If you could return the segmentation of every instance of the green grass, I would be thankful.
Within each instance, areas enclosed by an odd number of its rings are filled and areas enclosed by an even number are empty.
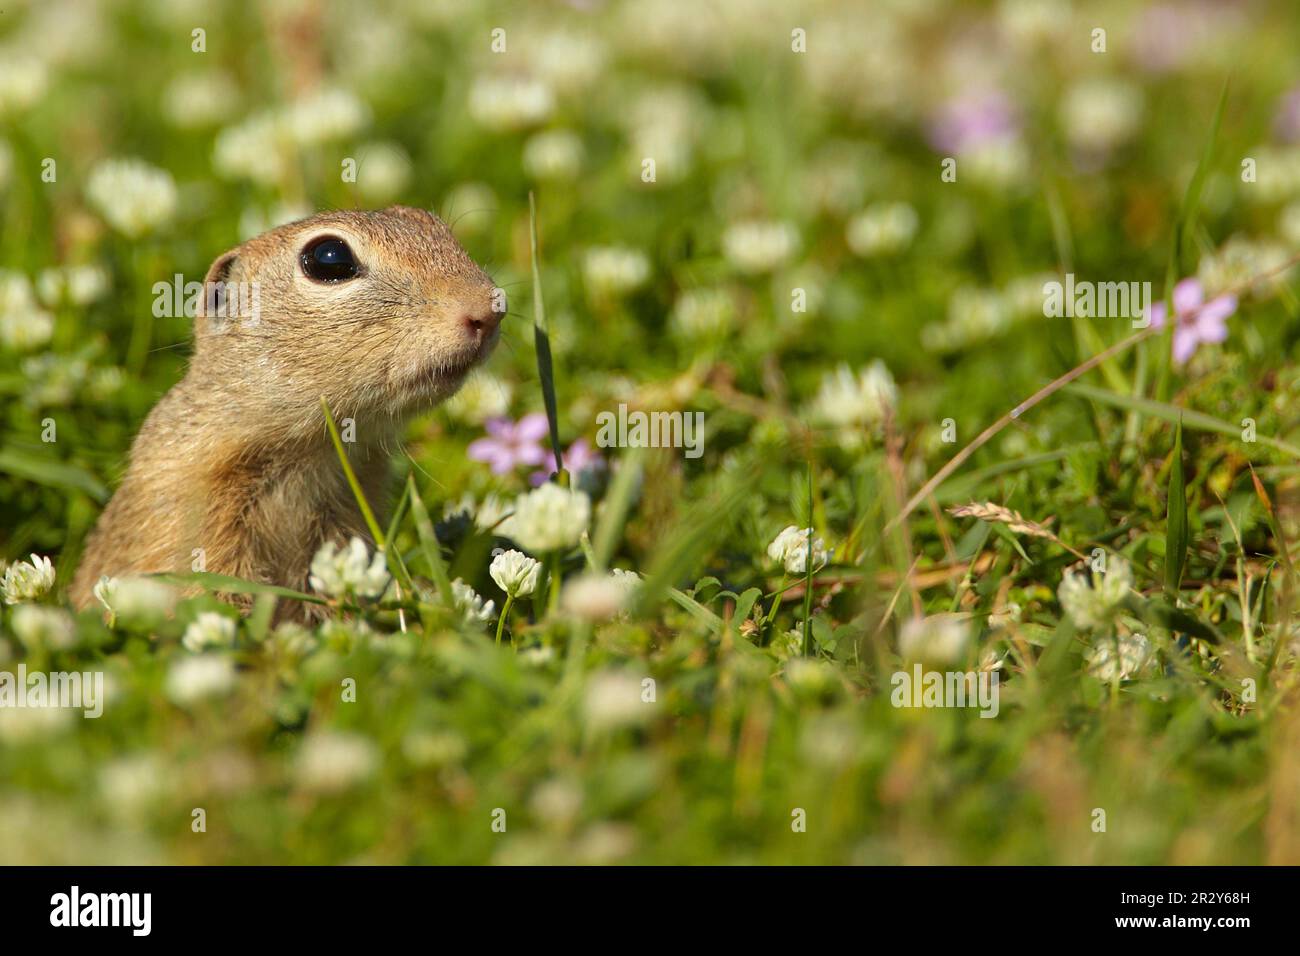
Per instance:
[[[593,494],[588,533],[563,552],[540,553],[543,586],[515,602],[495,644],[504,597],[487,571],[510,526],[472,520],[528,491],[530,467],[498,476],[466,455],[491,401],[458,401],[412,420],[392,464],[391,499],[359,505],[399,587],[382,598],[334,598],[196,572],[168,576],[186,595],[156,621],[107,620],[99,605],[42,634],[16,605],[0,605],[0,671],[103,671],[105,716],[0,710],[0,862],[333,863],[1300,863],[1294,544],[1300,452],[1300,377],[1292,275],[1279,268],[1300,241],[1300,148],[1282,143],[1274,118],[1290,85],[1294,10],[1266,5],[1167,72],[1144,70],[1124,4],[1047,25],[1034,41],[991,6],[825,5],[687,17],[625,3],[594,13],[486,3],[435,16],[407,3],[381,4],[372,38],[341,8],[306,6],[319,27],[285,41],[238,1],[206,18],[207,53],[191,52],[190,23],[153,4],[119,4],[65,56],[22,5],[0,25],[0,52],[23,48],[46,66],[40,100],[0,111],[0,280],[70,264],[103,269],[104,295],[31,303],[52,324],[43,342],[16,341],[19,308],[0,294],[0,561],[50,556],[58,575],[37,603],[57,609],[144,414],[185,370],[190,319],[152,316],[153,283],[201,279],[212,260],[283,209],[409,204],[438,210],[512,300],[486,393],[509,418],[545,412],[549,446],[567,453],[557,480]],[[1189,275],[1241,297],[1226,340],[1173,364],[1169,332],[1134,330],[1129,318],[1044,318],[1038,289],[1068,271],[1089,281],[1151,281],[1158,299]],[[1024,166],[1000,177],[959,156],[957,182],[943,182],[929,120],[965,83],[959,44],[982,24],[1004,43],[989,69],[1015,103]],[[318,73],[366,105],[366,115],[318,138],[288,135],[275,174],[252,178],[213,157],[228,128],[289,102],[293,83]],[[894,707],[891,686],[953,615],[968,637],[939,670],[999,669],[999,710]],[[607,472],[577,472],[569,448],[619,405],[705,413],[703,456],[672,449],[603,448]],[[98,162],[137,155],[175,180],[176,211],[138,238],[114,229],[87,186]],[[1074,124],[1065,105],[1079,85],[1102,77],[1125,85],[1141,112],[1110,145],[1082,140],[1105,124]],[[548,116],[499,129],[481,109],[481,84],[503,76],[534,76],[555,97]],[[642,583],[619,615],[590,621],[548,590],[614,568],[638,571]],[[819,398],[842,362],[857,374],[880,359],[898,394],[851,420],[852,397]],[[909,204],[917,233],[872,254],[848,225],[881,200]],[[729,229],[753,219],[792,225],[798,245],[753,270]],[[832,553],[825,567],[787,573],[766,552],[786,527],[810,528]],[[588,252],[613,245],[643,256],[644,278],[592,275]],[[194,652],[181,639],[204,612],[237,624],[225,646]],[[229,88],[179,112],[176,81],[217,71]],[[472,624],[453,608],[458,578],[496,605],[488,620]],[[273,624],[275,603],[305,601],[329,614],[310,628]],[[374,161],[395,143],[410,161],[392,186]],[[1132,575],[1112,602],[1077,587],[1097,559],[1096,588]],[[690,293],[704,290],[726,306],[691,326]],[[539,131],[570,131],[582,147],[577,169],[557,146]],[[973,292],[1002,311],[987,325],[962,308]],[[1106,668],[1107,657],[1142,646],[1142,667]],[[1110,52],[1089,54],[1086,40],[1098,22],[1109,30]],[[925,329],[948,324],[966,337],[951,349]],[[213,593],[250,594],[243,617]],[[808,53],[789,52],[793,27],[808,29]],[[362,157],[356,183],[339,177],[346,157]],[[1241,180],[1242,157],[1259,159],[1259,181]],[[507,29],[507,53],[490,52],[495,26]],[[58,158],[57,181],[41,181],[43,157]],[[986,518],[954,516],[948,508],[975,503]],[[1215,264],[1248,242],[1235,271]]]

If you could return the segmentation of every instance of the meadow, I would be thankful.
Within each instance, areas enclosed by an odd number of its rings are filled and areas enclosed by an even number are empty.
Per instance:
[[[1293,268],[1300,253],[1300,80],[1293,63],[1298,11],[1287,3],[869,0],[608,2],[55,0],[6,4],[0,36],[0,863],[747,864],[1300,864],[1300,730],[1294,553],[1300,529],[1300,326]],[[371,535],[317,555],[304,592],[190,571],[101,582],[92,606],[74,610],[66,590],[145,414],[185,372],[193,320],[179,304],[220,253],[272,226],[325,210],[398,204],[436,211],[510,299],[500,346],[453,400],[410,421],[393,458],[389,500],[360,501]],[[102,681],[99,717],[72,707],[19,706],[18,672]],[[326,407],[320,423],[347,462],[347,440]],[[286,603],[312,607],[314,624],[281,621]],[[215,595],[233,591],[252,602],[246,614]]]

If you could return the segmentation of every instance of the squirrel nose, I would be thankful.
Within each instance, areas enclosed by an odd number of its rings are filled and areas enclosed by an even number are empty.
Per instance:
[[[469,334],[478,341],[482,341],[491,335],[497,328],[503,315],[490,308],[465,313],[462,319],[464,325]]]

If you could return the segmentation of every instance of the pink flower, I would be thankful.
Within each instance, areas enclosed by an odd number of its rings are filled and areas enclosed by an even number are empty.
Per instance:
[[[567,471],[575,476],[587,470],[604,466],[604,460],[590,445],[585,438],[578,438],[563,455],[563,463]],[[530,477],[530,483],[535,486],[543,484],[557,468],[553,452],[546,452],[546,463],[541,470],[533,473]]]
[[[1172,352],[1175,362],[1180,365],[1185,363],[1201,343],[1216,343],[1224,341],[1228,334],[1226,319],[1234,313],[1237,307],[1237,298],[1229,293],[1204,304],[1204,290],[1198,279],[1188,278],[1179,282],[1174,288],[1172,298],[1176,319],[1174,331]],[[1165,327],[1166,303],[1161,301],[1150,305],[1151,325],[1158,329]]]
[[[478,439],[469,445],[467,452],[469,458],[489,463],[493,474],[505,474],[520,466],[538,466],[546,460],[546,455],[539,443],[548,433],[547,417],[541,413],[529,413],[515,423],[506,418],[494,418],[487,421],[485,427],[489,437]]]
[[[1281,103],[1274,121],[1275,131],[1279,139],[1287,143],[1294,143],[1300,140],[1300,86],[1286,93]]]
[[[964,93],[944,104],[930,123],[928,138],[935,149],[950,155],[959,155],[988,143],[1015,137],[1019,131],[1019,123],[1013,103],[999,91],[985,90]]]

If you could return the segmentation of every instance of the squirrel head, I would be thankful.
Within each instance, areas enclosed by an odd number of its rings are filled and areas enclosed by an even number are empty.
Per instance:
[[[306,427],[320,424],[320,397],[325,396],[337,418],[390,422],[449,397],[495,345],[507,306],[504,294],[468,256],[442,219],[422,209],[394,206],[383,210],[328,212],[275,228],[219,256],[208,271],[196,324],[196,346],[190,374],[228,397],[233,415],[265,405],[272,416],[258,418]]]

